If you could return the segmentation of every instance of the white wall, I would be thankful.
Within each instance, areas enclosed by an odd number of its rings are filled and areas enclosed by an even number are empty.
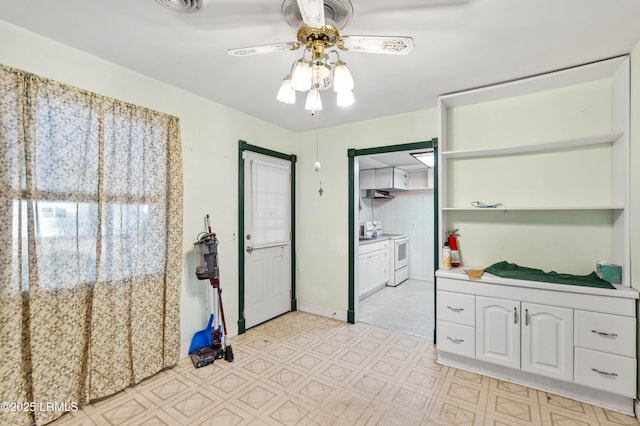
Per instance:
[[[293,153],[295,135],[290,132],[208,100],[42,37],[0,20],[0,63],[108,96],[180,117],[184,171],[184,210],[183,277],[181,299],[181,341],[183,354],[185,355],[194,332],[205,327],[208,318],[207,293],[211,291],[208,281],[199,281],[195,278],[192,246],[198,233],[204,230],[203,218],[207,214],[211,215],[213,228],[220,240],[221,285],[224,289],[225,312],[231,335],[237,333],[238,305],[238,274],[237,243],[232,236],[238,230],[237,209],[237,172],[238,140],[287,153]]]
[[[316,131],[296,134],[296,152],[298,156],[297,215],[296,232],[299,257],[297,265],[298,301],[306,308],[310,306],[338,313],[336,317],[345,318],[348,307],[348,160],[347,151],[351,148],[359,149],[430,140],[438,135],[436,108],[329,128],[319,130],[319,160],[323,166],[319,173],[314,172],[313,165],[316,160]],[[324,190],[322,197],[318,193],[320,180]]]

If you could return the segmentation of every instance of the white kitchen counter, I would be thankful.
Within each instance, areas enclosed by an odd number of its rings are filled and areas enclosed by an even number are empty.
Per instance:
[[[614,285],[615,289],[610,289],[573,285],[523,280],[498,277],[486,272],[478,279],[472,279],[471,282],[475,282],[487,284],[495,284],[526,288],[530,288],[571,293],[588,294],[605,296],[610,297],[639,299],[640,295],[635,289],[618,285]],[[462,280],[468,280],[467,271],[471,269],[483,269],[477,268],[461,266],[456,268],[446,269],[440,269],[436,271],[436,277],[447,278]]]

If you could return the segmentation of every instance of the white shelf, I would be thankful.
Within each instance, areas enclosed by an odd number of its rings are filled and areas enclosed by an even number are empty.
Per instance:
[[[583,206],[579,207],[569,206],[545,206],[543,207],[510,207],[488,208],[462,207],[443,207],[442,210],[447,211],[501,211],[505,212],[512,211],[576,211],[609,210],[624,210],[624,206]]]
[[[580,138],[564,139],[555,141],[517,146],[512,146],[501,148],[494,148],[473,150],[445,151],[441,153],[443,159],[466,158],[473,158],[519,154],[531,153],[549,151],[555,151],[572,148],[611,143],[623,136],[623,132],[610,132],[608,133]]]

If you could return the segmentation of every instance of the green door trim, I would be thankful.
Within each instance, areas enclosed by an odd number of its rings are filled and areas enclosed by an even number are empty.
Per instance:
[[[434,230],[438,230],[438,205],[437,154],[438,138],[434,138],[428,141],[424,141],[402,144],[360,149],[348,149],[348,188],[349,193],[348,212],[349,218],[348,222],[349,248],[348,271],[349,275],[348,304],[347,321],[352,324],[355,323],[355,227],[355,194],[354,196],[355,184],[354,178],[355,170],[355,157],[366,155],[403,151],[433,149],[435,161],[434,168]],[[439,263],[438,239],[434,237],[434,271]]]
[[[291,172],[291,231],[291,268],[290,272],[291,276],[291,311],[297,311],[297,303],[295,275],[296,266],[295,259],[295,193],[296,171],[295,165],[297,160],[296,155],[291,154],[287,154],[250,144],[243,140],[239,140],[238,159],[238,272],[239,281],[238,288],[238,300],[239,315],[238,324],[238,334],[242,334],[246,331],[245,324],[245,301],[244,294],[245,290],[244,261],[244,238],[245,232],[244,225],[245,205],[244,201],[245,179],[244,157],[243,159],[244,150],[264,155],[289,161],[292,163]]]

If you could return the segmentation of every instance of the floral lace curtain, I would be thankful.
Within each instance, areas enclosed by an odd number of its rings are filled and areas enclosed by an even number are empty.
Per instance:
[[[182,165],[178,118],[102,96],[0,65],[0,401],[15,403],[14,410],[0,412],[0,425],[44,424],[62,415],[66,408],[114,393],[176,363],[179,357],[179,300],[181,276],[182,212]],[[17,410],[24,402],[32,405],[29,409]]]

